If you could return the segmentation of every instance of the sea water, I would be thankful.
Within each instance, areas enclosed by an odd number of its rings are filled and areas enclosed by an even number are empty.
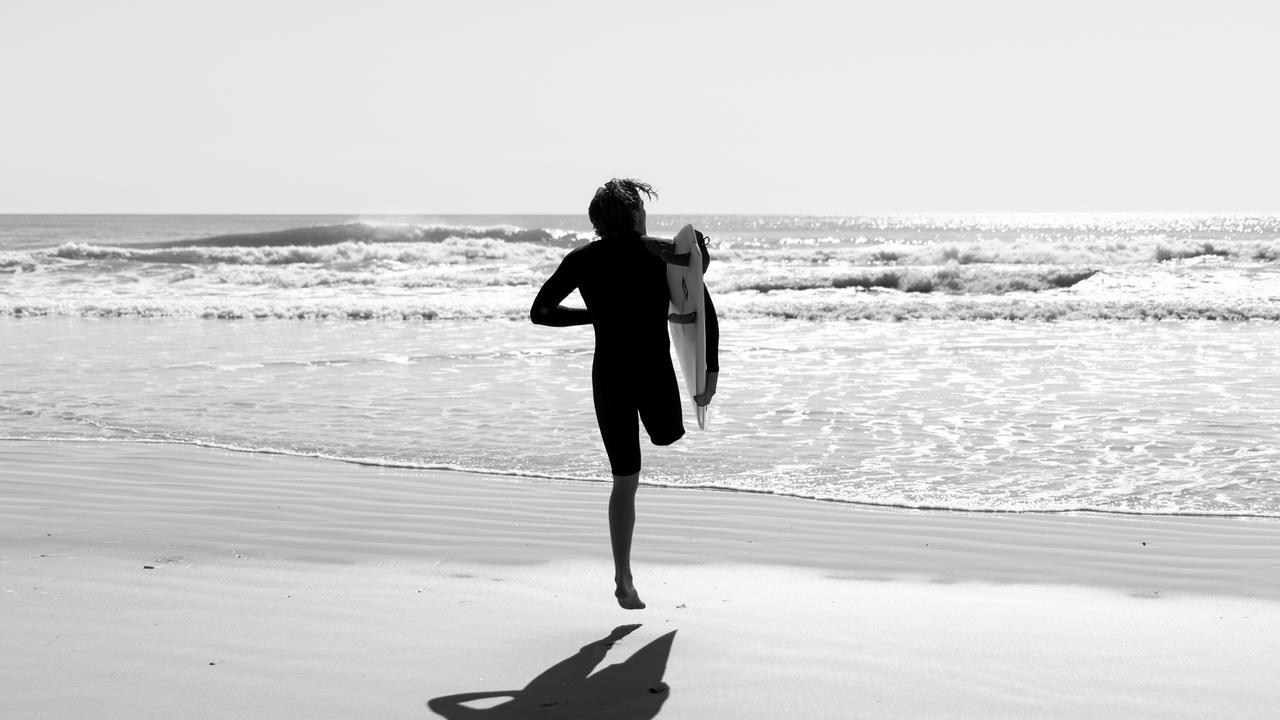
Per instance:
[[[707,281],[722,316],[721,381],[709,432],[698,431],[686,402],[688,436],[672,448],[642,445],[647,483],[766,492],[888,506],[985,511],[1063,511],[1280,516],[1280,218],[1267,216],[1034,216],[858,217],[702,216],[650,218],[650,232],[661,236],[690,221],[713,238]],[[265,453],[290,453],[387,466],[435,468],[570,480],[608,480],[590,396],[591,329],[534,327],[527,318],[531,298],[569,248],[591,241],[590,227],[577,216],[344,217],[286,216],[0,216],[0,438],[186,443]]]

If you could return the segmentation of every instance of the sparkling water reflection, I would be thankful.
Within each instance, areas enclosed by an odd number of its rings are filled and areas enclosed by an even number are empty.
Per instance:
[[[1280,326],[1269,323],[802,322],[758,319],[732,322],[725,335],[724,372],[710,432],[698,432],[687,407],[688,438],[670,449],[643,444],[647,482],[731,488],[889,505],[1007,511],[1093,509],[1108,511],[1280,515],[1275,469],[1280,458]],[[294,452],[370,462],[585,479],[608,478],[590,401],[590,329],[551,329],[505,320],[396,323],[32,318],[3,320],[0,436],[60,439],[86,437],[204,443],[260,451]]]

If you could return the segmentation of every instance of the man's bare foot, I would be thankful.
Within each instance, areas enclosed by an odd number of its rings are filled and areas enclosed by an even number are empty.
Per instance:
[[[620,606],[624,609],[643,609],[646,607],[644,602],[640,598],[634,586],[630,580],[625,580],[618,579],[616,582],[615,596]]]

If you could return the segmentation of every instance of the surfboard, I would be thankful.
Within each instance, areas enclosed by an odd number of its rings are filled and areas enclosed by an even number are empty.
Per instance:
[[[687,223],[674,237],[674,254],[678,256],[688,255],[688,265],[667,263],[667,279],[670,296],[669,334],[685,383],[686,390],[691,398],[705,391],[707,375],[706,360],[706,328],[704,308],[703,273],[703,261],[693,226]],[[694,401],[699,428],[705,430],[708,422],[707,407],[699,405]]]

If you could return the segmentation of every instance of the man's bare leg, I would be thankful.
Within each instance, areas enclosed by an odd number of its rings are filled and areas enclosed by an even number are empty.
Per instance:
[[[630,553],[635,520],[635,497],[638,485],[639,473],[623,476],[614,475],[608,510],[611,542],[615,569],[616,597],[620,606],[625,609],[643,609],[645,605],[638,595],[633,583],[630,561]]]

